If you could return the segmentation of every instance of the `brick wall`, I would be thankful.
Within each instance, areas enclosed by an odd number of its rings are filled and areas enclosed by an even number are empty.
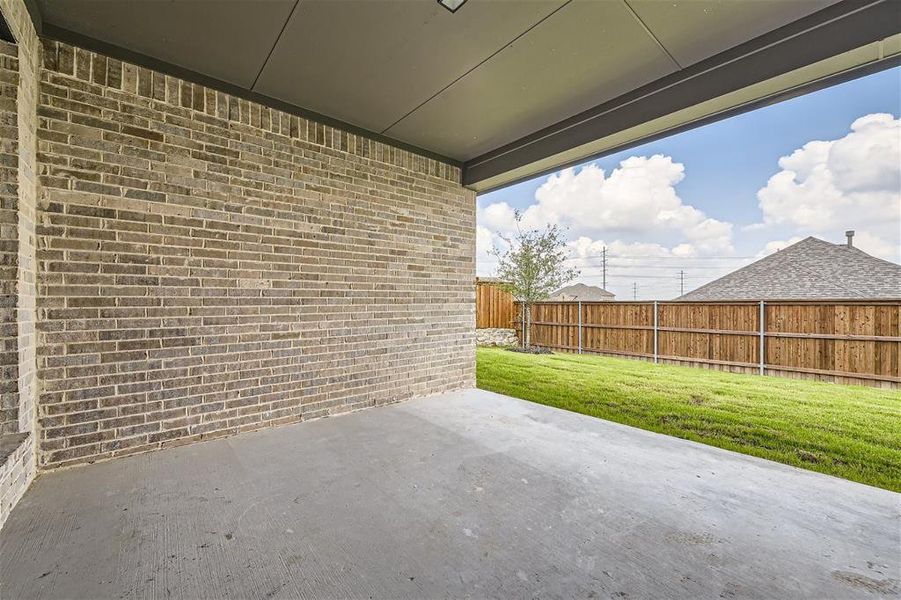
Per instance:
[[[0,434],[18,433],[19,394],[18,389],[18,330],[16,314],[17,303],[18,259],[18,131],[16,107],[16,98],[18,87],[18,51],[15,44],[0,41],[0,376]]]
[[[38,219],[39,463],[46,468],[110,457],[370,406],[474,384],[474,193],[461,188],[459,169],[396,148],[67,45],[50,42],[44,44],[39,127],[40,198]]]
[[[36,472],[35,426],[38,385],[36,374],[36,207],[37,189],[36,170],[38,82],[41,48],[29,15],[22,0],[0,0],[0,10],[17,44],[0,43],[0,368],[4,377],[0,394],[0,526],[32,481]]]
[[[36,356],[37,342],[36,327],[37,313],[36,308],[37,286],[36,236],[38,187],[37,176],[37,116],[39,97],[40,44],[25,10],[16,10],[20,74],[17,95],[18,152],[17,176],[18,180],[18,207],[17,306],[19,413],[19,432],[33,432],[36,426],[38,389]]]
[[[25,492],[35,476],[35,450],[34,437],[27,433],[16,433],[0,436],[0,455],[3,459],[0,463],[0,528],[4,523],[10,512]]]

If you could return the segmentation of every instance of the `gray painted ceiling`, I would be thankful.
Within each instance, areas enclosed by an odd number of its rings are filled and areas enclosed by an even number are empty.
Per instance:
[[[384,131],[503,47],[511,40],[564,4],[565,0],[538,0],[526,2],[471,1],[454,15],[432,0],[390,2],[375,0],[301,0],[259,78],[256,91],[379,132]]]
[[[147,0],[39,0],[38,4],[44,23],[48,23],[173,64],[249,89],[266,60],[273,44],[294,6],[296,0],[226,0],[222,1],[194,0],[163,1]]]
[[[470,0],[454,15],[430,0],[247,0],[38,0],[44,22],[179,66],[458,160],[465,161],[832,4],[833,0]]]
[[[643,0],[627,0],[638,17],[682,67],[688,66],[726,49],[733,47],[832,4],[834,0]]]
[[[649,37],[623,2],[573,1],[534,28],[530,32],[478,67],[387,131],[387,135],[421,146],[430,145],[445,154],[471,158],[673,72],[676,65]]]

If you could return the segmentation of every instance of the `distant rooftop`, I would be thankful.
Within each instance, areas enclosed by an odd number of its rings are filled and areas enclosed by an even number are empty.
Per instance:
[[[682,296],[677,300],[857,299],[901,299],[901,265],[874,257],[849,244],[833,244],[811,236],[786,248],[720,278]]]
[[[606,301],[613,300],[616,295],[599,287],[587,285],[582,283],[578,283],[572,285],[566,286],[554,292],[550,298],[551,300],[568,301]]]

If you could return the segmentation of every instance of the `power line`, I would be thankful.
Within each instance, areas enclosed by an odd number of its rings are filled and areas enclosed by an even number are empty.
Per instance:
[[[637,259],[647,260],[651,259],[684,260],[742,260],[758,258],[754,256],[688,256],[666,255],[634,255],[605,253],[602,249],[602,254],[590,254],[582,256],[572,257],[575,258],[602,258],[606,255],[607,258]]]
[[[737,261],[744,262],[751,260],[743,258],[739,259],[734,259],[726,257],[692,257],[688,258],[676,257],[621,257],[608,255],[607,262],[630,264],[635,262],[676,261],[687,263],[696,263],[699,265],[705,265],[711,262],[727,261],[723,264],[733,264]],[[598,262],[598,258],[592,257],[570,257],[563,260],[572,261]]]
[[[727,260],[744,260],[757,258],[753,256],[677,256],[669,255],[663,256],[643,255],[610,255],[610,258],[639,259],[646,260]],[[582,258],[592,258],[591,254]]]
[[[641,274],[634,274],[630,272],[616,272],[615,274],[620,277],[631,278],[635,277],[640,278],[645,278],[668,279],[675,277],[671,272],[667,274],[653,275],[645,273]],[[709,276],[705,275],[691,275],[683,277],[686,279],[709,279],[716,276],[714,275]],[[592,267],[585,267],[585,270],[597,270],[602,268],[599,266]]]
[[[684,262],[691,261],[743,261],[751,259],[755,257],[689,257],[667,256],[631,256],[609,255],[605,258],[602,254],[580,257],[570,257],[563,260],[567,262],[578,261],[586,261],[594,259],[600,259],[609,261],[610,258],[634,261],[648,261],[671,260],[676,260]],[[479,263],[498,263],[499,259],[480,259]]]
[[[612,269],[624,269],[628,270],[635,269],[656,269],[659,271],[672,271],[672,269],[678,268],[678,265],[613,265],[607,264],[608,273]],[[706,265],[702,267],[681,267],[687,270],[696,271],[709,271],[717,269],[729,269],[734,268],[724,265]],[[589,269],[598,269],[601,265],[576,265]]]
[[[659,269],[661,270],[674,268],[674,265],[652,265],[630,264],[610,264],[608,260],[608,268],[633,269]],[[703,265],[701,266],[688,266],[687,269],[700,270],[705,270],[721,268],[735,268],[727,265]],[[597,265],[587,264],[589,265],[581,265],[587,268],[596,268]]]

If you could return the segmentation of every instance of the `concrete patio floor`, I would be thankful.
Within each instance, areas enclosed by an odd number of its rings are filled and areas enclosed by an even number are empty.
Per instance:
[[[332,597],[391,598],[525,597],[606,598],[869,598],[899,594],[899,494],[485,392],[469,389],[351,414],[47,474],[36,480],[0,533],[0,594],[5,598],[309,598]]]

